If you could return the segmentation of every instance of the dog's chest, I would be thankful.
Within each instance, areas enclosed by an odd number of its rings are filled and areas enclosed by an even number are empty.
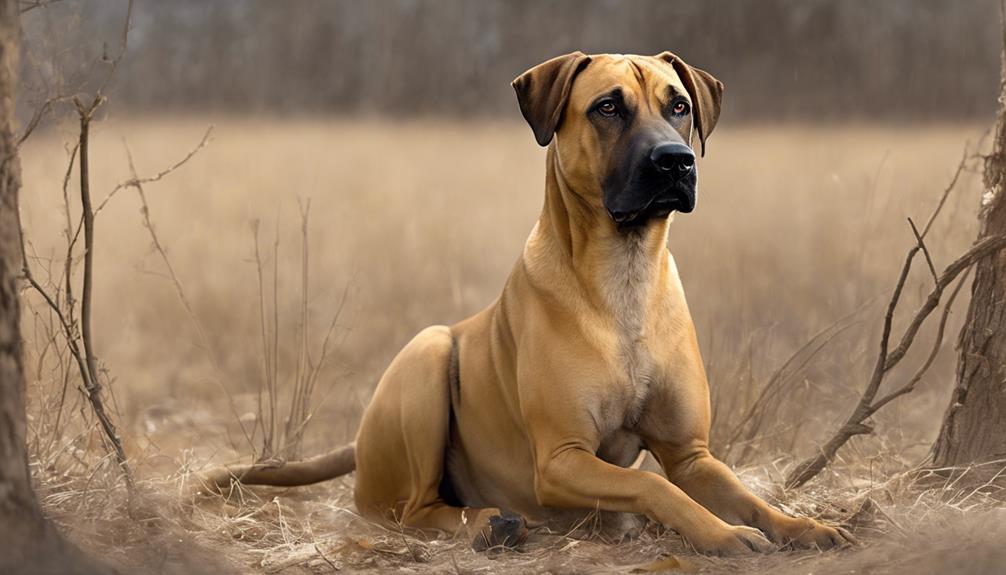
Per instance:
[[[617,345],[614,370],[615,378],[612,401],[612,419],[620,420],[611,422],[619,427],[632,428],[638,419],[650,393],[657,370],[650,348],[652,344],[647,324],[647,311],[655,288],[655,276],[659,271],[659,266],[647,257],[641,240],[630,238],[623,247],[624,251],[615,257],[605,280],[605,294]]]

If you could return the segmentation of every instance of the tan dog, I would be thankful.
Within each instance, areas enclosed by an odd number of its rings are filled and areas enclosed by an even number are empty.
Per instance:
[[[707,450],[710,413],[708,385],[692,322],[673,258],[666,247],[670,212],[694,209],[696,177],[693,133],[703,147],[718,118],[723,84],[668,52],[652,57],[611,55],[587,56],[578,52],[546,61],[513,81],[520,107],[540,146],[548,146],[545,197],[542,213],[498,300],[478,314],[452,326],[429,326],[405,346],[382,377],[362,422],[355,445],[356,501],[360,513],[375,520],[452,533],[471,526],[480,529],[502,509],[536,522],[561,521],[593,509],[642,515],[679,533],[700,552],[732,554],[774,548],[762,533],[776,543],[829,548],[851,539],[846,533],[806,518],[790,518],[753,495]],[[231,468],[210,478],[222,486],[234,475],[244,482],[291,485],[318,481],[352,470],[353,445],[314,459],[277,468]],[[630,467],[644,448],[655,455],[667,476]]]

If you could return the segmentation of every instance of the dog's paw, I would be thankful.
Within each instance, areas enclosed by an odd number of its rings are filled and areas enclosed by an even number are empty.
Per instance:
[[[755,528],[744,526],[728,526],[724,529],[718,530],[712,535],[688,538],[688,542],[700,553],[719,556],[735,556],[756,553],[767,553],[778,549],[761,531]]]
[[[829,526],[809,518],[797,518],[787,517],[785,521],[779,522],[768,531],[772,539],[781,545],[788,545],[799,548],[815,548],[824,550],[858,544],[856,538],[846,530],[840,527]]]
[[[475,535],[472,541],[472,549],[479,552],[494,548],[514,548],[521,544],[527,539],[528,531],[524,518],[519,515],[507,513],[500,514],[489,515],[485,525]]]

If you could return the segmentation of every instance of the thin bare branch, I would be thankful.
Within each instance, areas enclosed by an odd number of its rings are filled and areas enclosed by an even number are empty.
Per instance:
[[[330,353],[329,347],[332,335],[337,327],[347,300],[351,283],[347,282],[345,286],[338,306],[326,333],[321,350],[321,354],[318,362],[312,369],[311,375],[312,379],[316,381],[326,363]],[[329,387],[318,402],[305,418],[301,425],[301,428],[305,427],[318,411],[325,403],[336,387],[331,383]],[[302,433],[303,429],[298,429],[296,433]]]
[[[935,220],[941,212],[952,190],[956,187],[960,177],[967,167],[968,161],[971,157],[969,150],[969,146],[965,144],[962,157],[957,166],[949,184],[944,188],[939,201],[929,218],[920,235],[923,239],[928,234]]]
[[[127,188],[140,186],[151,183],[157,182],[169,175],[183,166],[209,144],[214,127],[210,124],[207,128],[198,144],[187,152],[182,158],[166,168],[153,175],[144,177],[139,177],[135,175],[129,179],[116,185],[113,189],[97,206],[95,210],[95,214],[99,213],[119,191]]]
[[[923,252],[934,283],[938,283],[938,275],[930,253],[925,243],[923,238],[913,220],[909,216],[908,221],[912,231],[916,239],[918,246]]]
[[[269,344],[263,265],[259,241],[259,221],[255,220],[250,224],[253,237],[258,290],[260,327],[263,355],[263,373],[258,392],[259,400],[258,406],[259,414],[258,420],[263,430],[263,450],[262,457],[266,458],[272,455],[275,421],[275,402],[272,393],[274,387],[270,384],[273,357],[272,350]],[[269,409],[267,426],[263,405],[267,405]],[[263,393],[267,394],[267,402],[263,403]]]
[[[121,441],[114,424],[106,412],[101,394],[101,387],[98,377],[97,359],[94,352],[91,328],[91,319],[93,284],[93,266],[95,227],[90,192],[89,167],[89,128],[94,113],[104,100],[97,94],[89,106],[84,106],[78,98],[74,100],[77,107],[80,123],[78,155],[78,163],[80,182],[80,195],[84,228],[85,252],[81,302],[80,339],[83,345],[85,363],[89,377],[85,381],[85,388],[93,410],[108,440],[111,444],[118,464],[123,474],[131,498],[134,488],[133,477]]]
[[[49,98],[38,107],[33,113],[25,128],[17,140],[17,146],[21,146],[40,124],[45,117],[52,109],[57,104],[72,101],[75,96],[71,95],[62,95]]]
[[[75,157],[79,149],[79,140],[74,146],[71,152],[71,158],[64,176],[62,188],[66,225],[65,230],[67,245],[63,271],[65,286],[65,301],[72,324],[73,322],[73,311],[75,304],[73,297],[72,274],[74,258],[73,250],[74,246],[73,229],[69,191],[69,186]]]
[[[294,380],[294,388],[287,418],[283,448],[286,456],[298,459],[303,436],[302,432],[305,426],[312,394],[311,359],[309,341],[308,313],[309,291],[309,229],[310,199],[302,203],[298,197],[301,220],[301,283],[299,351]]]
[[[112,79],[121,61],[125,55],[128,47],[128,43],[129,31],[131,27],[134,1],[128,0],[125,18],[123,22],[123,26],[120,37],[120,43],[117,52],[109,61],[106,54],[103,58],[110,63],[108,71],[96,91],[96,94],[99,98],[105,90]]]
[[[43,7],[64,1],[62,0],[21,0],[19,3],[19,13],[22,15],[34,9]]]
[[[273,352],[272,373],[269,381],[271,385],[271,395],[273,402],[273,412],[279,408],[279,385],[278,381],[279,375],[279,308],[278,303],[279,281],[278,265],[280,256],[279,252],[280,240],[279,209],[277,211],[273,250],[273,271],[272,312],[272,348]],[[278,432],[279,422],[277,418],[276,423]]]
[[[942,312],[935,339],[925,362],[905,385],[881,398],[872,404],[870,410],[871,415],[896,398],[913,391],[922,378],[932,365],[942,345],[946,325],[954,302],[970,274],[971,266],[961,276],[947,300]]]

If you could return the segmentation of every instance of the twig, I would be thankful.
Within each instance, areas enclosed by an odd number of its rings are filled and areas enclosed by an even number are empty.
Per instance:
[[[47,113],[51,110],[54,105],[65,102],[71,101],[75,97],[63,95],[49,98],[38,107],[33,113],[22,134],[18,137],[17,146],[21,146],[40,124]]]
[[[291,458],[298,459],[303,436],[301,432],[303,428],[302,424],[307,415],[311,394],[310,366],[311,362],[308,340],[309,332],[308,326],[309,276],[309,225],[310,199],[305,204],[300,204],[301,224],[301,285],[299,351],[295,374],[293,394],[286,423],[284,446],[285,454]]]
[[[120,42],[118,50],[115,56],[110,60],[110,66],[106,75],[95,92],[98,97],[104,92],[115,73],[119,64],[125,55],[128,45],[128,38],[131,25],[134,1],[128,0],[126,12],[120,37]]]
[[[95,214],[99,213],[118,192],[129,187],[135,187],[159,181],[184,165],[209,144],[214,127],[210,124],[199,142],[194,148],[190,149],[186,155],[172,165],[153,175],[141,178],[134,174],[131,178],[116,185],[113,189],[98,205],[95,210]]]
[[[36,0],[32,1],[22,0],[19,3],[19,13],[22,15],[34,9],[61,2],[63,0]]]
[[[72,272],[74,257],[73,251],[74,247],[73,229],[71,213],[71,206],[69,188],[75,156],[79,150],[79,140],[74,145],[64,178],[62,188],[66,225],[65,229],[67,244],[66,254],[64,260],[65,303],[71,324],[74,322],[73,315],[75,304],[73,297]]]
[[[932,277],[935,283],[938,282],[937,272],[930,253],[926,245],[922,236],[916,226],[913,220],[909,216],[908,222],[915,237],[919,248],[920,248],[923,253]]]
[[[131,471],[120,439],[113,423],[105,410],[98,378],[97,360],[93,350],[93,342],[91,330],[91,309],[93,285],[94,225],[94,214],[91,203],[89,173],[89,128],[94,113],[103,102],[101,94],[95,96],[90,105],[86,106],[78,99],[73,100],[77,107],[80,123],[78,163],[80,182],[80,190],[85,244],[81,307],[80,338],[83,344],[84,356],[88,376],[85,380],[85,388],[93,410],[107,438],[112,445],[117,462],[124,476],[130,497],[135,487]]]
[[[312,542],[314,548],[318,555],[335,571],[340,571],[339,567],[330,560],[316,542]]]
[[[967,165],[967,160],[971,157],[968,146],[965,145],[963,154],[949,183],[942,192],[940,199],[936,207],[935,207],[921,233],[921,237],[925,238],[938,215],[942,210],[950,193],[956,186],[962,173],[964,172]]]
[[[271,388],[271,396],[273,403],[271,412],[277,411],[279,407],[278,369],[279,361],[279,331],[278,288],[279,284],[278,269],[280,237],[279,210],[277,210],[273,250],[273,260],[272,323],[272,343],[273,357],[271,377],[269,381]],[[276,423],[278,432],[278,419]]]
[[[275,405],[274,388],[271,384],[272,364],[275,360],[269,343],[266,307],[263,267],[259,242],[259,223],[256,219],[251,225],[254,243],[260,317],[260,331],[263,353],[263,376],[259,387],[258,398],[259,419],[263,432],[263,448],[261,457],[265,459],[272,456],[275,426]],[[264,418],[263,407],[263,390],[267,395],[269,411],[268,427]]]
[[[961,276],[943,308],[936,336],[929,354],[925,362],[905,385],[874,402],[871,408],[873,413],[891,401],[901,396],[914,391],[915,387],[932,365],[941,347],[945,331],[946,324],[952,308],[953,303],[965,284],[972,268],[970,266]]]

